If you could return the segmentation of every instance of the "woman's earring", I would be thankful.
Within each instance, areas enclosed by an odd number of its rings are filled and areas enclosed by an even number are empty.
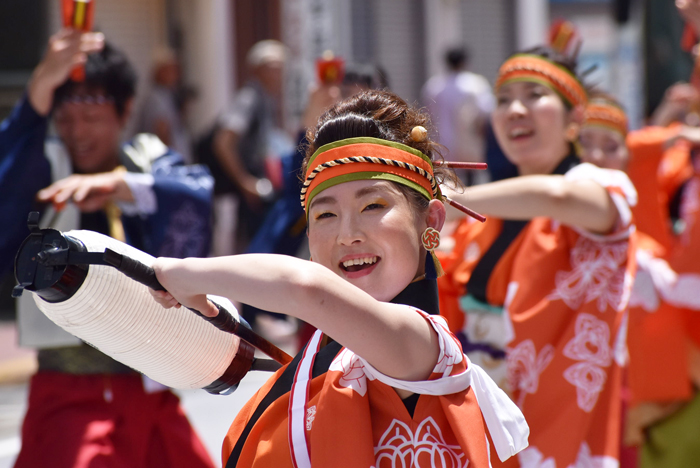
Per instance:
[[[427,251],[425,267],[425,277],[428,279],[436,279],[443,275],[444,271],[441,266],[440,262],[436,255],[434,250],[440,245],[440,236],[439,231],[429,226],[423,233],[421,237],[421,242],[423,246]]]
[[[567,127],[565,131],[565,136],[566,140],[573,143],[574,142],[578,140],[579,130],[579,125],[574,123],[570,123]]]
[[[431,227],[427,227],[421,236],[421,240],[423,247],[427,250],[432,252],[435,249],[440,246],[440,233],[435,229]]]

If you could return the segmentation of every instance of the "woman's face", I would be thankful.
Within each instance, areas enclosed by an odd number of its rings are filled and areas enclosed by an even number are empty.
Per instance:
[[[492,123],[495,134],[501,147],[509,160],[518,167],[520,174],[549,174],[569,151],[568,142],[565,135],[567,126],[570,122],[569,112],[560,97],[551,89],[537,82],[511,82],[500,87],[496,94],[497,106],[492,115]]]
[[[311,255],[314,261],[325,266],[341,277],[365,291],[379,301],[389,301],[399,293],[424,270],[425,250],[421,247],[420,236],[427,226],[427,216],[418,216],[407,199],[390,181],[359,180],[338,184],[323,191],[313,199],[309,209],[309,224],[308,233]]]
[[[583,162],[588,162],[603,168],[626,171],[629,159],[629,153],[626,145],[624,136],[620,133],[613,130],[595,126],[583,126],[580,132],[579,140],[581,151],[580,156]]]

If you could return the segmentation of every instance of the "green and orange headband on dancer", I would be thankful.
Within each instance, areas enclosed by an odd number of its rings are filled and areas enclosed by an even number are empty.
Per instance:
[[[611,100],[604,97],[593,97],[586,107],[584,115],[584,126],[596,126],[611,130],[620,133],[624,138],[628,133],[628,122],[626,114],[621,107]]]
[[[496,90],[508,83],[525,81],[538,83],[551,89],[557,93],[569,107],[585,106],[587,102],[587,93],[582,83],[571,71],[562,66],[539,55],[523,53],[514,55],[507,59],[500,68],[495,86]]]
[[[430,201],[434,199],[446,202],[463,212],[483,222],[486,218],[443,195],[434,174],[434,164],[460,168],[485,169],[486,165],[482,163],[433,162],[429,156],[414,148],[400,143],[372,137],[358,137],[341,140],[321,146],[309,159],[300,198],[307,215],[313,198],[325,189],[341,183],[359,180],[382,180],[394,182],[413,189]],[[422,242],[432,256],[437,276],[442,275],[442,269],[434,253],[437,243],[431,240],[435,233],[426,233]],[[412,129],[411,136],[414,141],[423,141],[427,136],[427,131],[419,126]]]

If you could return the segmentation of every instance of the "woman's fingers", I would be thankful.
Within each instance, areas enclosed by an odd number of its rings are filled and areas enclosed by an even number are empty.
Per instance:
[[[157,291],[149,288],[149,292],[158,303],[165,308],[180,308],[181,304],[169,292],[165,291]]]

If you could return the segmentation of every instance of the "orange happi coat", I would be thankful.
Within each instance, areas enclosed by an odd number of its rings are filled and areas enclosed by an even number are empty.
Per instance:
[[[302,467],[303,463],[292,455],[307,450],[310,467],[368,467],[385,468],[398,466],[413,467],[489,467],[490,449],[496,438],[487,437],[486,427],[492,428],[480,409],[489,403],[483,393],[478,402],[474,384],[462,390],[438,396],[420,394],[412,417],[393,387],[381,381],[381,375],[358,356],[335,342],[321,349],[315,358],[333,360],[327,370],[309,381],[307,402],[301,406],[302,429],[306,443],[293,445],[290,434],[301,435],[295,430],[289,398],[295,391],[283,393],[261,412],[265,399],[285,377],[286,366],[276,373],[242,409],[231,426],[223,445],[223,465],[227,467]],[[447,329],[444,319],[423,314],[437,332],[441,350],[439,360],[427,384],[444,385],[453,377],[463,375],[471,364],[463,357],[459,343]],[[521,415],[503,394],[503,401],[516,410],[506,418],[520,419],[525,428]],[[301,369],[308,354],[308,348],[292,364],[299,360],[297,369]],[[521,434],[515,444],[526,445],[527,434]],[[324,350],[331,350],[330,358],[323,355]]]
[[[700,385],[700,296],[698,292],[700,288],[700,162],[695,156],[693,175],[684,185],[680,199],[679,214],[683,229],[678,235],[673,250],[669,256],[669,263],[679,276],[675,293],[683,304],[682,309],[686,323],[686,329],[692,344],[691,353],[691,377],[696,385]]]
[[[623,442],[627,446],[641,446],[646,438],[646,429],[676,411],[680,402],[688,400],[692,397],[692,386],[688,371],[689,365],[687,335],[683,312],[674,305],[674,298],[677,294],[678,277],[665,259],[665,249],[648,235],[637,231],[635,235],[637,270],[629,309],[628,352],[629,356],[626,379],[626,405]]]
[[[690,145],[686,142],[680,141],[667,148],[667,141],[678,133],[678,126],[667,127],[649,127],[629,133],[627,142],[630,152],[629,175],[639,194],[639,202],[633,210],[639,233],[638,251],[640,273],[635,288],[641,294],[633,294],[631,313],[629,348],[630,352],[629,384],[631,393],[631,406],[652,402],[664,404],[690,398],[691,394],[687,340],[694,332],[694,312],[687,313],[682,309],[694,308],[692,296],[696,296],[700,283],[694,283],[694,274],[699,273],[700,245],[693,246],[693,227],[698,201],[693,202],[694,184],[692,180],[693,168],[690,162]],[[673,231],[670,204],[685,183],[679,213],[686,228],[678,237]],[[663,279],[664,260],[668,260],[671,269],[680,275],[672,282]],[[639,416],[640,423],[649,423],[648,417]],[[646,286],[642,284],[645,277],[649,278]]]
[[[568,179],[594,179],[607,189],[617,206],[621,220],[615,232],[606,236],[596,235],[566,226],[548,218],[535,218],[520,232],[495,265],[488,280],[486,294],[488,304],[504,307],[512,325],[513,338],[506,347],[507,380],[513,399],[520,407],[531,429],[530,446],[517,456],[521,467],[605,466],[617,462],[619,448],[621,372],[625,354],[626,311],[632,285],[635,265],[630,233],[633,229],[629,207],[637,199],[633,188],[623,173],[581,164],[566,173]],[[483,224],[465,220],[455,233],[456,247],[443,264],[447,274],[441,281],[441,306],[455,308],[460,294],[467,294],[466,286],[473,270],[501,232],[502,220],[490,218]]]
[[[673,401],[689,399],[692,394],[690,381],[688,377],[688,364],[686,336],[684,318],[682,312],[672,304],[677,284],[677,277],[665,259],[666,253],[662,246],[645,233],[636,232],[637,273],[630,303],[630,318],[628,338],[629,361],[628,372],[628,380],[631,407],[650,402],[668,403]]]

